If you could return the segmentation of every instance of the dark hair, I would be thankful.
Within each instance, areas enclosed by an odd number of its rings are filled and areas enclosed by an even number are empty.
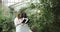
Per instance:
[[[27,17],[26,13],[22,13],[22,17],[27,18]]]
[[[26,18],[27,18],[27,17],[26,13],[19,13],[18,15],[18,19],[23,18],[23,17]]]

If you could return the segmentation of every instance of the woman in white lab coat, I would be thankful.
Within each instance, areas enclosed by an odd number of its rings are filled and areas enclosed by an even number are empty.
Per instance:
[[[32,32],[28,26],[27,22],[28,24],[28,19],[26,13],[22,13],[18,14],[18,16],[14,19],[14,23],[16,28],[16,32]]]

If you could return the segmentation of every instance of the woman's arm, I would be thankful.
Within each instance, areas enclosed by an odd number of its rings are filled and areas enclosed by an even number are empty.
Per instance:
[[[28,19],[29,18],[23,18],[22,24],[23,23],[27,23]]]
[[[15,26],[18,26],[22,23],[19,23]]]
[[[19,20],[18,22],[18,18],[15,18],[14,21],[15,26],[17,26],[21,24]]]
[[[24,18],[26,19],[25,23],[27,23],[28,19],[29,18]]]

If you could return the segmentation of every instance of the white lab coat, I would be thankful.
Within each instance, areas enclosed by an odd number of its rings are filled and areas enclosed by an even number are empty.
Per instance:
[[[22,22],[24,18],[22,18],[18,20],[17,16],[14,20],[14,23],[16,27],[16,32],[32,32],[28,26],[28,24],[22,23],[21,22]],[[20,25],[16,25],[20,22],[21,24]],[[27,18],[26,17],[26,19],[27,19]]]

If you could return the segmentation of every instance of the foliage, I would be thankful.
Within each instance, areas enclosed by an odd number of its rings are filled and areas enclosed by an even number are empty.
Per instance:
[[[12,20],[12,16],[9,16],[9,18],[4,16],[4,12],[3,14],[4,10],[2,9],[0,9],[0,13],[1,11],[0,16],[0,28],[2,28],[2,32],[13,32],[15,28],[14,28],[13,24],[14,25]],[[1,31],[0,30],[0,32],[1,32]]]
[[[59,26],[60,24],[59,24],[60,22],[59,21],[60,21],[60,15],[59,14],[60,14],[60,11],[59,8],[60,6],[59,6],[59,1],[56,0],[53,0],[53,1],[52,0],[40,0],[41,3],[37,3],[37,4],[35,4],[35,6],[34,5],[31,5],[28,9],[30,9],[30,10],[34,8],[39,9],[41,12],[39,14],[36,13],[36,14],[32,14],[30,16],[27,17],[31,19],[31,23],[29,25],[31,27],[32,30],[37,32],[57,32],[58,31],[59,32],[60,30],[59,28],[60,26]],[[41,4],[40,6],[39,4]],[[33,12],[30,12],[33,13]],[[32,8],[30,9],[30,8]],[[34,4],[34,3],[33,4]],[[58,5],[57,5],[58,4]],[[33,7],[32,6],[33,6]],[[27,13],[27,12],[26,13]],[[28,13],[29,14],[29,13]],[[39,17],[38,17],[39,16]],[[58,23],[59,22],[59,23]]]
[[[39,32],[60,32],[60,14],[59,16],[60,12],[60,1],[59,3],[60,0],[38,0],[41,2],[39,3],[30,3],[32,4],[28,7],[20,9],[20,13],[22,10],[22,12],[26,12],[28,16],[28,17],[30,20],[29,24],[28,22],[30,28],[31,28],[32,31]],[[15,15],[11,14],[10,15],[9,17],[6,17],[2,15],[3,12],[1,8],[0,10],[0,26],[3,27],[3,32],[15,32],[15,26],[14,28],[13,24],[14,26],[13,21]],[[36,13],[35,14],[31,14],[34,12],[34,10],[33,11],[33,12],[30,10],[35,9],[37,9]],[[39,13],[37,12],[39,9],[40,12]]]

